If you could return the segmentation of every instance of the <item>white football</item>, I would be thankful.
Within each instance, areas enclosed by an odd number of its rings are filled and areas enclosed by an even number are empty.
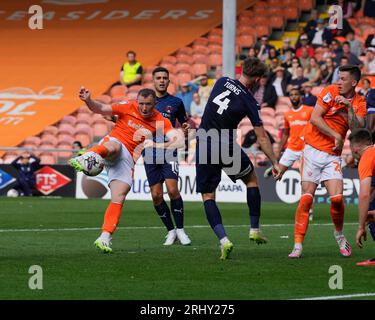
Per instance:
[[[9,189],[7,192],[7,197],[18,197],[19,195],[18,191],[14,189]]]
[[[83,159],[84,167],[83,173],[89,176],[95,176],[101,173],[104,167],[104,160],[99,154],[92,152],[87,152],[87,153],[83,155]]]

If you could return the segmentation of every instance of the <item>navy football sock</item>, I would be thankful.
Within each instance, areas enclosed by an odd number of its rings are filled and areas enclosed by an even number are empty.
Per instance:
[[[250,222],[251,228],[259,228],[260,213],[261,205],[261,197],[260,192],[258,187],[251,187],[247,188],[247,203],[249,208]]]
[[[178,229],[182,229],[184,226],[184,220],[183,205],[183,201],[181,197],[180,198],[172,200],[171,201],[171,206],[172,212],[176,226]]]
[[[172,230],[174,229],[174,225],[172,219],[171,220],[170,210],[166,202],[164,200],[158,205],[153,207],[156,209],[156,210],[163,223],[166,227],[168,231]]]
[[[211,227],[215,233],[219,240],[227,236],[223,225],[220,212],[214,200],[206,200],[204,203],[205,211],[207,219]]]

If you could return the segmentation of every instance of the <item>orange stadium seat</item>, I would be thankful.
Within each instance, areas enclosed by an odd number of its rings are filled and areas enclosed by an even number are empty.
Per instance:
[[[68,144],[70,147],[75,140],[73,136],[68,134],[59,134],[57,137],[58,141],[58,145],[62,144],[60,143]]]
[[[103,118],[104,122],[95,122],[92,127],[93,129],[93,134],[94,138],[101,138],[108,134],[108,129],[106,121]]]
[[[113,99],[115,97],[122,96],[126,95],[126,94],[128,90],[126,86],[122,85],[116,85],[112,87],[110,91],[110,95]]]
[[[195,39],[193,42],[193,47],[194,45],[198,45],[207,46],[208,44],[208,39],[204,37],[202,37]]]
[[[88,114],[87,114],[81,113],[83,114],[78,114],[76,118],[77,122],[76,120],[76,125],[81,123],[85,123],[86,124],[91,125],[93,121],[92,115]]]
[[[237,34],[239,35],[243,34],[254,35],[256,34],[256,29],[250,26],[244,25],[239,25],[237,28]]]
[[[177,77],[174,73],[170,73],[169,76],[171,82],[173,83],[177,83]]]
[[[168,87],[168,93],[172,94],[173,95],[175,94],[177,90],[176,91],[176,87],[174,83],[170,82],[170,83]]]
[[[47,133],[43,133],[41,137],[41,145],[51,145],[56,146],[58,142],[58,140],[56,136]]]
[[[256,16],[252,18],[252,24],[250,25],[257,25],[255,26],[264,25],[269,25],[269,19],[268,17],[260,16]]]
[[[220,28],[214,28],[213,30],[212,28],[208,34],[209,36],[212,35],[217,35],[222,36],[223,32],[224,31]]]
[[[169,55],[164,57],[163,57],[161,61],[161,63],[166,62],[166,63],[175,64],[177,62],[177,58],[175,56]]]
[[[184,63],[191,64],[193,61],[192,56],[187,54],[182,53],[178,53],[180,54],[177,54],[176,59],[177,57],[177,62],[176,66],[180,63]]]
[[[251,25],[249,26],[253,25],[253,16],[252,18],[245,16],[239,16],[238,20],[238,24],[243,25]]]
[[[258,8],[254,8],[254,15],[252,16],[248,16],[251,18],[258,15],[267,16],[269,15],[269,10],[268,12],[267,8],[259,7]]]
[[[178,84],[179,85],[183,84],[184,83],[188,82],[192,80],[192,76],[190,72],[181,72],[177,74]]]
[[[143,88],[154,89],[154,85],[153,82],[145,82],[147,83],[143,83]]]
[[[283,16],[287,18],[287,19],[294,20],[298,19],[299,15],[299,10],[297,6],[288,6],[283,9]]]
[[[191,68],[191,64],[185,63],[178,63],[176,66],[176,72],[178,73],[186,71],[184,72],[190,72]]]
[[[254,41],[254,37],[251,35],[241,34],[237,39],[236,43],[242,48],[249,48],[255,43]]]
[[[210,52],[211,55],[213,53],[222,54],[222,46],[217,44],[212,44],[208,45],[208,48]]]
[[[93,133],[91,127],[90,128],[84,129],[82,128],[78,130],[74,136],[75,139],[81,142],[84,147],[86,147],[91,144]]]
[[[57,152],[57,156],[60,160],[60,158],[64,159],[68,159],[68,158],[72,157],[72,152],[68,151],[59,151]],[[72,149],[72,143],[64,142],[60,142],[57,147],[59,149]]]
[[[27,137],[24,141],[24,143],[31,144],[38,146],[41,142],[41,138],[40,137],[30,136],[32,137]]]
[[[153,79],[152,73],[147,73],[143,75],[143,82],[148,82],[152,81],[152,77]],[[170,69],[166,67],[168,70]]]
[[[283,6],[286,7],[295,7],[299,8],[298,7],[299,0],[283,0]]]
[[[203,63],[207,64],[208,63],[208,59],[207,55],[202,54],[198,53],[194,53],[196,54],[193,54],[192,59],[193,57],[193,62],[196,63]]]
[[[177,50],[177,57],[180,53],[181,54],[191,55],[193,53],[193,49],[191,47],[185,46],[187,47],[183,47]],[[177,58],[178,60],[178,57]]]
[[[153,71],[157,66],[148,66],[144,68],[144,73],[152,73]]]
[[[120,96],[116,97],[111,100],[111,103],[116,103],[128,100],[129,99],[128,96],[133,93],[130,93],[125,96]]]
[[[308,11],[312,9],[313,7],[313,0],[302,0],[298,1],[299,8],[304,11]]]
[[[53,135],[57,135],[58,131],[58,128],[54,126],[47,126],[45,127],[43,132],[45,133],[49,133]]]
[[[284,26],[284,20],[283,15],[276,15],[274,16],[270,16],[269,19],[269,25],[273,28],[282,29]]]
[[[270,7],[267,9],[269,18],[273,16],[282,16],[283,12],[282,7]]]
[[[85,105],[81,107],[77,110],[77,113],[92,113],[90,109]]]
[[[71,124],[70,125],[74,126],[76,122],[76,118],[75,117],[71,115],[66,115],[68,116],[64,116],[60,121],[61,125],[63,123]]]
[[[222,37],[223,36],[217,35],[209,35],[208,38],[209,44],[217,44],[222,45],[223,40]]]
[[[127,99],[130,100],[136,100],[137,98],[138,92],[129,92],[127,95]]]
[[[159,65],[162,67],[166,68],[169,72],[174,73],[176,72],[176,68],[174,64],[169,63],[165,62],[163,62]],[[151,80],[152,78],[152,73],[151,75]],[[146,81],[146,79],[143,80]]]
[[[56,159],[54,153],[50,152],[43,152],[39,155],[40,161],[41,159],[41,164],[45,165],[48,164],[56,164]]]
[[[253,17],[254,15],[253,11],[251,10],[244,10],[246,11],[242,11],[240,14],[240,16],[242,16]],[[252,9],[254,10],[253,7]]]
[[[22,143],[21,147],[26,148],[31,148],[29,149],[37,148],[38,146],[34,144],[30,143]]]
[[[209,53],[209,48],[208,50],[207,46],[198,45],[194,45],[193,48],[194,53],[206,54],[207,56]]]
[[[108,95],[100,95],[94,99],[105,104],[109,104],[111,101],[111,97]]]
[[[258,1],[254,4],[253,8],[266,8],[268,7],[268,3],[265,1]]]
[[[5,164],[9,164],[15,159],[18,157],[18,153],[13,152],[9,152],[9,150],[3,157],[3,163]]]
[[[263,35],[268,35],[269,33],[269,26],[267,25],[256,25],[256,33],[258,37],[262,36]]]
[[[212,66],[222,65],[222,55],[218,54],[211,54],[209,57],[209,65]]]
[[[266,115],[272,117],[276,116],[275,115],[275,110],[273,108],[267,107],[265,107],[260,110],[261,116]]]
[[[65,123],[63,123],[58,125],[58,134],[66,134],[71,135],[75,133],[75,129],[72,125]]]
[[[142,86],[140,85],[134,85],[129,88],[128,89],[128,93],[134,92],[138,93],[138,91],[142,89]]]
[[[205,64],[197,63],[192,66],[192,72],[194,76],[203,75],[201,74],[206,74],[208,70],[207,69],[207,65]]]

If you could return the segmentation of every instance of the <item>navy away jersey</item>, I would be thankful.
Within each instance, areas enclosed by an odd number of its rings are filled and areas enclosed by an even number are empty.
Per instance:
[[[212,90],[205,109],[200,126],[200,128],[207,130],[214,128],[218,130],[225,129],[237,129],[238,125],[242,119],[246,116],[249,118],[253,126],[262,126],[262,121],[259,114],[260,106],[248,89],[237,80],[226,77],[221,77],[215,84]]]
[[[166,96],[159,98],[157,98],[156,103],[157,101],[156,108],[163,116],[171,121],[173,127],[177,126],[176,125],[176,119],[181,125],[186,122],[187,122],[187,118],[185,108],[183,103],[181,99],[172,95],[168,94]]]

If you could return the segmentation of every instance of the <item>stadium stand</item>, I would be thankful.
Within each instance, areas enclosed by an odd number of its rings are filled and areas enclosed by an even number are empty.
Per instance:
[[[287,59],[282,47],[284,39],[290,39],[293,51],[299,44],[298,39],[304,33],[303,29],[310,18],[311,9],[316,8],[320,13],[319,18],[327,20],[327,7],[322,5],[316,6],[313,0],[269,0],[258,1],[251,7],[239,13],[237,20],[237,28],[236,47],[239,71],[241,60],[246,58],[250,49],[256,48],[260,38],[265,35],[270,38],[269,44],[277,49],[277,65],[288,69],[291,65],[291,61]],[[215,27],[207,33],[193,40],[190,45],[182,47],[174,52],[160,58],[159,65],[167,68],[170,72],[171,82],[169,88],[170,94],[175,94],[182,83],[188,82],[202,74],[208,74],[211,83],[221,75],[222,59],[222,27]],[[95,142],[112,128],[114,124],[100,116],[95,115],[86,107],[81,107],[75,112],[62,118],[59,122],[52,126],[48,126],[38,136],[26,138],[19,146],[33,148],[47,145],[59,148],[69,149],[73,140],[80,140],[85,147]],[[134,86],[129,89],[122,85],[117,85],[111,88],[109,95],[99,95],[96,100],[106,103],[135,99],[139,89],[143,87],[152,88],[152,71],[156,66],[144,66],[143,86]],[[280,134],[283,127],[283,115],[289,108],[289,97],[279,97],[275,110],[271,108],[263,108],[261,112],[266,129],[271,133],[276,142],[280,142]],[[361,54],[358,58],[364,63],[365,59],[365,43],[369,36],[375,34],[375,22],[373,18],[363,17],[363,13],[360,9],[347,21],[355,33],[355,39],[360,42]],[[329,44],[319,47],[315,47],[314,54],[320,69],[324,72],[326,59],[337,57],[331,45]],[[70,157],[71,153],[63,151],[54,156],[47,152],[40,154],[42,162],[54,163],[65,160]],[[241,144],[245,135],[252,127],[249,120],[245,119],[239,125],[239,140]],[[312,88],[312,95],[318,95],[327,83],[318,82]],[[3,163],[8,163],[18,155],[14,152],[7,152],[2,159]],[[254,159],[257,164],[266,162],[263,154],[257,154]],[[371,81],[371,87],[375,87],[375,74],[369,74],[365,76]],[[351,154],[346,140],[344,147],[344,155]],[[344,36],[339,35],[334,38],[340,40],[340,45],[347,40]],[[191,121],[196,125],[200,123],[200,119],[195,118]],[[264,60],[268,64],[272,63],[269,56]],[[362,86],[362,81],[358,87],[358,92]],[[305,74],[309,71],[304,67]]]

